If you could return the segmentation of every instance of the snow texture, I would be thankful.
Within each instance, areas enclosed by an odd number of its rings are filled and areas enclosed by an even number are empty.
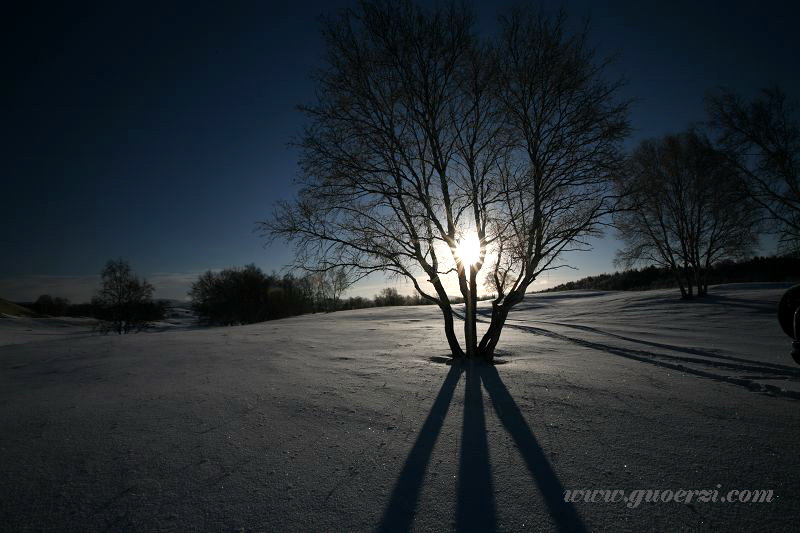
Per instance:
[[[511,315],[499,346],[499,366],[446,365],[447,347],[436,307],[397,307],[311,315],[241,327],[198,328],[178,319],[152,332],[120,336],[92,334],[89,321],[0,317],[0,529],[345,531],[540,530],[584,531],[724,529],[748,531],[794,530],[800,510],[800,460],[797,453],[799,372],[789,356],[790,340],[778,328],[774,310],[786,285],[745,284],[712,287],[707,301],[681,302],[676,291],[622,292],[573,291],[529,296]],[[644,503],[633,510],[622,503],[564,503],[564,489],[717,489],[723,494],[732,489],[772,489],[776,497],[772,503]]]

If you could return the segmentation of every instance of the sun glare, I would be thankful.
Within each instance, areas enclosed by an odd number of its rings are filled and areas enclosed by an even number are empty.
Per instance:
[[[480,241],[476,233],[472,232],[463,236],[459,241],[457,247],[457,253],[462,262],[466,265],[471,266],[478,262],[480,255]]]

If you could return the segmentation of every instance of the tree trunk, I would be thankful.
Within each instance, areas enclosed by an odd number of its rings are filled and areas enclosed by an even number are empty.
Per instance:
[[[508,314],[508,308],[504,305],[499,305],[492,303],[493,308],[491,322],[487,331],[484,335],[478,348],[478,352],[483,359],[487,362],[492,364],[494,356],[494,351],[498,342]]]
[[[451,352],[452,357],[456,359],[463,358],[465,355],[459,344],[457,337],[455,333],[453,313],[448,302],[439,306],[442,311],[444,319],[444,327],[446,336]]]
[[[477,330],[477,281],[476,283],[477,274],[472,267],[469,267],[468,289],[466,293],[465,304],[465,320],[464,325],[466,349],[466,355],[471,358],[479,355],[478,349]]]
[[[686,284],[684,282],[684,277],[679,267],[673,263],[670,264],[670,269],[679,287],[681,295],[681,299],[686,299],[690,297],[687,294]]]
[[[680,291],[682,300],[683,299],[687,299],[687,294],[686,289],[682,280],[679,274],[675,273],[675,278],[679,286]]]
[[[474,319],[473,308],[474,306],[469,296],[469,294],[465,300],[464,327],[464,331],[466,355],[469,359],[475,356],[476,348],[476,342],[472,335],[474,328]]]
[[[691,299],[694,297],[694,292],[693,281],[692,277],[688,271],[686,266],[683,272],[687,288],[687,293],[686,298]]]
[[[694,270],[694,280],[696,288],[696,296],[700,297],[704,296],[704,291],[703,276],[702,272],[698,266]]]
[[[708,288],[707,279],[705,270],[698,271],[697,282],[697,296],[706,296]]]
[[[681,295],[681,299],[687,299],[689,298],[685,285],[681,279],[679,279],[678,284],[679,282],[679,287]]]
[[[472,269],[471,266],[461,264],[458,272],[459,288],[465,303],[464,314],[464,328],[465,350],[467,358],[473,358],[476,354],[476,350],[477,340],[472,336],[475,329],[474,322],[474,299],[470,287],[470,277]]]

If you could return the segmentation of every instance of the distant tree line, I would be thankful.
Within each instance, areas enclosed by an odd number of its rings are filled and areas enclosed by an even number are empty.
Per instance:
[[[38,315],[42,316],[59,317],[81,317],[98,318],[101,312],[98,306],[92,303],[72,303],[69,299],[60,297],[55,297],[48,294],[42,294],[33,302],[15,302],[20,305],[29,309]]]
[[[128,262],[122,259],[108,261],[101,272],[101,285],[90,303],[74,304],[65,298],[52,296],[47,294],[39,296],[35,302],[20,304],[43,316],[89,317],[98,319],[98,328],[101,332],[124,334],[144,329],[153,322],[161,320],[165,317],[167,304],[163,301],[152,299],[154,288],[145,279],[135,276]]]
[[[707,281],[711,284],[734,283],[759,281],[766,282],[800,281],[800,257],[787,255],[786,256],[758,257],[741,261],[723,261],[710,268],[707,274]],[[647,267],[587,277],[555,286],[541,292],[553,292],[571,290],[645,290],[677,287],[677,282],[670,268],[651,265]]]
[[[241,268],[229,268],[218,272],[208,271],[201,275],[193,284],[189,293],[192,303],[192,308],[202,320],[211,324],[228,325],[253,323],[292,316],[315,311],[317,307],[314,287],[310,278],[298,278],[291,275],[280,277],[263,273],[259,268],[252,264]]]
[[[46,294],[38,297],[38,299],[33,303],[23,303],[22,305],[27,307],[39,315],[52,316],[75,316],[69,314],[72,307],[74,307],[68,299],[60,297],[53,297],[50,295]]]
[[[310,313],[392,306],[429,305],[434,304],[417,294],[403,295],[394,287],[384,288],[372,298],[357,296],[343,298],[342,294],[350,284],[342,271],[312,272],[299,276],[292,274],[267,274],[251,263],[245,266],[205,272],[193,283],[189,292],[192,309],[204,323],[218,325],[230,325],[254,323]],[[98,319],[100,331],[123,334],[144,329],[150,324],[163,319],[166,314],[168,301],[152,299],[153,287],[145,279],[136,277],[127,262],[121,259],[108,261],[101,274],[101,287],[89,303],[74,304],[65,298],[43,294],[34,302],[19,302],[40,316],[67,317],[88,317]],[[450,303],[463,303],[463,298],[451,296]],[[489,299],[493,295],[486,295],[479,299]]]
[[[394,287],[384,288],[372,298],[357,296],[343,298],[342,293],[349,286],[342,271],[313,272],[300,276],[289,274],[284,275],[266,274],[256,266],[252,264],[247,266],[230,268],[219,271],[207,271],[194,282],[189,293],[192,308],[204,323],[219,325],[230,325],[254,323],[310,313],[392,306],[421,305],[433,305],[433,303],[417,294],[404,296]],[[451,298],[451,303],[462,303],[463,299]]]

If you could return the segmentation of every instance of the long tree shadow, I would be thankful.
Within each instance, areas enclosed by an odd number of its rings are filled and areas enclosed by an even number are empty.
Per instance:
[[[716,304],[721,304],[730,307],[739,307],[767,314],[774,314],[776,311],[777,301],[743,299],[739,298],[714,294],[708,294],[704,299],[703,303]]]
[[[795,369],[787,369],[776,368],[774,364],[765,365],[760,362],[756,365],[739,364],[722,361],[713,361],[665,354],[608,345],[579,338],[572,337],[543,328],[524,325],[507,323],[505,327],[516,329],[530,333],[568,342],[581,346],[646,363],[710,379],[716,381],[738,385],[756,392],[791,398],[800,399],[800,392],[783,389],[774,385],[756,382],[753,377],[739,377],[722,374],[719,370],[733,370],[757,373],[771,374],[770,379],[777,379],[797,380],[797,375]],[[711,369],[710,371],[688,365],[699,364]],[[462,315],[455,314],[463,319]]]
[[[456,509],[456,531],[474,531],[489,532],[497,530],[497,518],[481,383],[488,393],[497,417],[512,438],[539,490],[557,531],[588,531],[573,504],[563,500],[564,489],[518,406],[503,383],[494,366],[482,364],[453,364],[450,369],[401,471],[377,531],[407,531],[411,529],[428,464],[463,368],[466,376]]]
[[[564,501],[564,488],[525,419],[521,411],[503,382],[494,366],[484,364],[480,369],[481,380],[490,397],[494,410],[502,424],[513,440],[535,482],[541,493],[550,515],[559,531],[581,532],[588,531],[572,503]]]
[[[738,385],[757,392],[767,392],[774,395],[800,399],[800,393],[793,390],[785,390],[769,384],[761,384],[751,379],[727,375],[718,372],[722,369],[731,369],[750,372],[759,372],[780,375],[784,374],[774,369],[761,366],[750,366],[726,363],[721,361],[709,361],[669,355],[661,353],[653,353],[634,349],[618,347],[568,336],[542,328],[506,323],[506,327],[522,330],[534,334],[568,342],[581,346],[653,365],[703,377],[722,382]],[[703,364],[713,370],[710,371],[690,366],[686,364]],[[786,378],[797,379],[793,374],[785,374]]]
[[[496,514],[492,479],[481,385],[481,368],[485,365],[466,364],[465,390],[457,498],[456,525],[458,531],[475,531],[490,532],[496,530]]]
[[[756,366],[758,370],[763,371],[765,367],[767,373],[778,374],[800,377],[800,370],[789,366],[752,359],[723,355],[694,348],[688,347],[678,346],[635,338],[605,331],[589,326],[549,321],[536,321],[543,324],[547,324],[581,330],[635,343],[682,353],[716,359],[720,359],[748,364]]]
[[[389,505],[383,515],[378,531],[386,532],[395,531],[408,531],[414,518],[418,500],[427,467],[432,451],[441,429],[461,373],[461,367],[457,365],[452,365],[444,381],[429,413],[408,456],[392,493]]]
[[[741,370],[757,371],[787,377],[800,377],[800,370],[790,366],[753,359],[724,355],[689,347],[679,346],[645,340],[609,332],[590,326],[543,320],[536,320],[537,323],[546,324],[580,330],[643,345],[691,355],[695,355],[707,358],[732,362],[731,364],[719,363],[715,366],[726,367]],[[558,335],[559,334],[531,326],[508,324],[511,328],[524,329],[534,333],[538,330]],[[661,357],[698,363],[714,366],[714,363],[671,356],[662,353]],[[483,312],[479,311],[480,315],[490,317],[492,312]],[[743,366],[735,363],[742,363],[749,366]],[[561,336],[571,340],[568,336]],[[714,297],[719,299],[724,297]]]

